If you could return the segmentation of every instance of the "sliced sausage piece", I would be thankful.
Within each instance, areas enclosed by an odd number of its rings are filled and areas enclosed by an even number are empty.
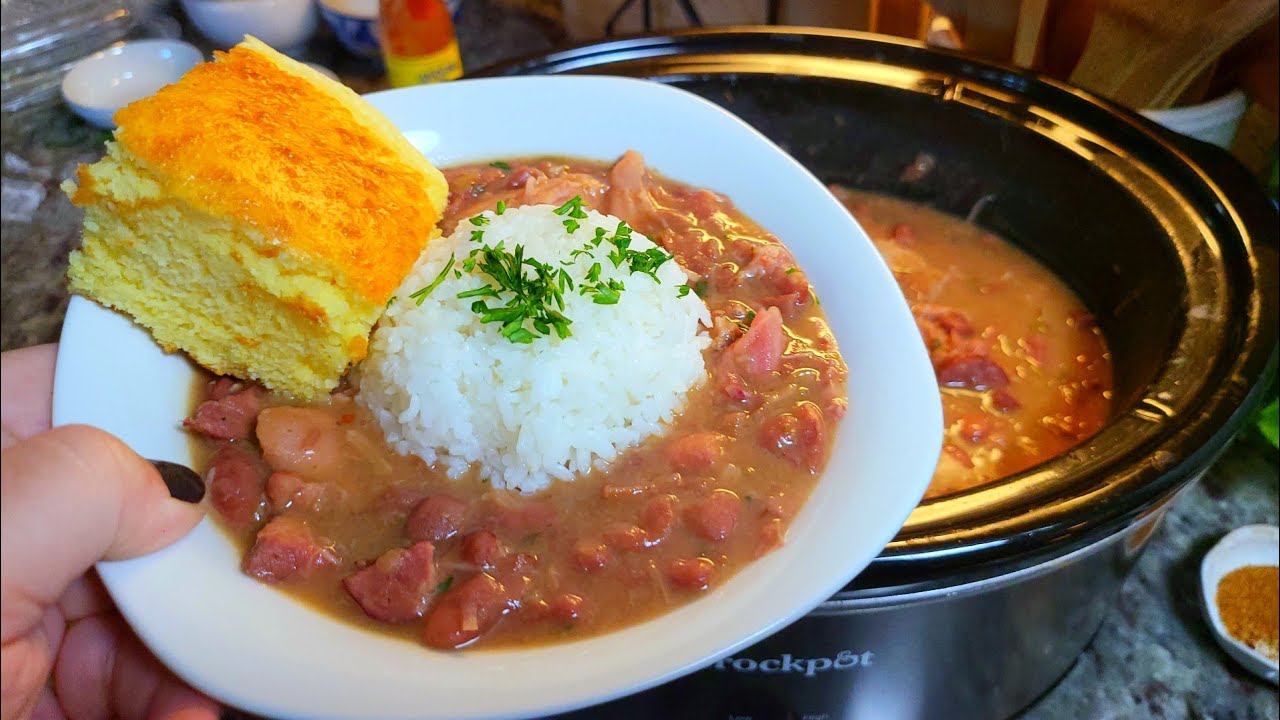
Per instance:
[[[465,523],[467,506],[464,502],[447,495],[432,495],[421,501],[408,516],[405,526],[405,535],[413,540],[441,541],[456,535]]]
[[[715,567],[714,562],[704,556],[690,559],[675,559],[668,564],[665,575],[669,582],[677,588],[688,590],[704,590],[709,586]]]
[[[670,443],[667,449],[668,457],[673,467],[678,471],[702,471],[712,469],[720,463],[724,456],[727,439],[724,435],[714,432],[696,432],[679,438]]]
[[[424,630],[424,640],[428,646],[440,649],[454,649],[469,644],[494,627],[501,618],[513,608],[514,604],[504,586],[492,576],[482,573],[471,577],[447,591],[442,595],[428,615]]]
[[[806,401],[798,404],[792,412],[782,414],[766,422],[761,428],[759,438],[761,447],[799,467],[805,467],[814,473],[821,467],[826,445],[826,424],[821,410],[811,402]]]
[[[267,470],[252,451],[246,449],[237,444],[223,444],[211,457],[205,479],[211,502],[217,512],[231,525],[242,528],[253,525],[262,519],[264,482],[267,476]]]
[[[696,502],[684,512],[685,525],[697,536],[703,539],[716,542],[726,539],[733,533],[742,511],[742,502],[735,492],[725,489],[716,489],[708,497]]]
[[[467,534],[462,540],[461,555],[464,561],[483,568],[492,567],[497,559],[503,554],[502,546],[495,534],[485,529]]]
[[[423,541],[415,543],[407,548],[396,548],[388,551],[367,567],[343,579],[343,587],[371,618],[384,622],[397,623],[409,621],[422,616],[434,591],[435,571],[433,543]]]
[[[311,529],[305,522],[286,515],[274,518],[258,532],[254,544],[245,557],[242,567],[245,573],[265,582],[278,583],[302,579],[310,576],[318,568],[338,563],[338,557],[334,550],[315,536]]]
[[[249,385],[231,392],[217,385],[212,389],[220,395],[219,399],[210,399],[201,403],[193,414],[183,422],[184,427],[216,440],[237,440],[252,436],[255,423],[261,408],[261,402],[264,391],[256,385]]]
[[[343,455],[344,431],[337,419],[327,412],[317,408],[279,406],[265,409],[258,416],[257,435],[265,460],[274,470],[292,472],[307,476],[311,476],[340,467]]]

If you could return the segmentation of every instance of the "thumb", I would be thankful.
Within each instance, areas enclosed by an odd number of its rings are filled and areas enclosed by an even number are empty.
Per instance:
[[[43,610],[56,602],[68,585],[100,560],[122,560],[142,555],[169,545],[187,533],[204,515],[198,503],[204,492],[197,476],[178,465],[165,468],[177,490],[172,493],[157,466],[140,457],[114,436],[91,427],[73,425],[56,428],[13,445],[0,454],[0,599],[4,606],[1,634],[5,643],[39,623]]]

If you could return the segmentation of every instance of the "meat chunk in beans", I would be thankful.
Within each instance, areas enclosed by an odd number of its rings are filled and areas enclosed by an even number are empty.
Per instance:
[[[786,341],[781,313],[776,307],[770,307],[756,314],[745,335],[733,343],[725,352],[725,361],[734,369],[740,370],[745,376],[758,377],[773,372],[778,369],[786,345]]]
[[[380,621],[395,623],[410,621],[422,615],[435,588],[434,544],[425,541],[415,543],[407,548],[395,548],[381,555],[375,562],[343,579],[343,586],[369,617]]]
[[[292,472],[306,476],[323,474],[341,467],[344,445],[342,428],[334,417],[320,408],[279,406],[264,409],[258,417],[257,436],[267,463],[275,470]]]
[[[235,390],[223,390],[218,399],[210,399],[201,403],[191,417],[187,418],[183,423],[185,427],[217,440],[236,440],[251,437],[261,407],[263,392],[257,385],[247,385]]]
[[[216,511],[230,524],[237,527],[251,527],[261,519],[262,511],[264,484],[267,477],[267,469],[253,452],[238,444],[224,444],[211,456],[205,478],[211,502]]]
[[[254,544],[245,557],[243,567],[245,573],[265,582],[280,583],[303,579],[312,575],[318,568],[338,563],[338,557],[335,551],[315,535],[305,522],[289,516],[279,516],[272,520],[258,532]]]

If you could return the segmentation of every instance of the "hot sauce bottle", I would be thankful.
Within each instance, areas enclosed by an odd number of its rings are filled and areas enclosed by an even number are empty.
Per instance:
[[[463,71],[460,54],[450,13],[443,0],[380,0],[381,45],[390,83],[394,88],[455,79],[461,76]]]

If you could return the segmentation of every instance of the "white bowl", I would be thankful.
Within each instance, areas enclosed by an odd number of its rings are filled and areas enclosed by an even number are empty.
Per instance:
[[[228,703],[271,717],[344,718],[470,718],[544,715],[607,700],[687,674],[779,630],[834,594],[869,563],[895,534],[924,493],[939,455],[942,423],[936,380],[912,316],[890,272],[861,228],[816,178],[771,142],[728,112],[687,92],[655,83],[619,78],[558,76],[475,80],[399,89],[368,97],[437,165],[539,154],[559,154],[612,160],[631,147],[643,152],[651,167],[671,178],[726,193],[742,210],[789,245],[814,284],[849,367],[850,410],[838,430],[829,467],[792,525],[787,543],[694,602],[636,626],[576,642],[522,649],[444,653],[357,628],[308,607],[240,573],[238,551],[208,519],[178,544],[144,559],[99,565],[100,574],[123,614],[158,657],[191,684]],[[166,354],[126,318],[76,296],[66,316],[57,368],[53,414],[55,423],[85,422],[112,430],[146,457],[190,462],[189,441],[177,422],[188,413],[193,371],[181,354]]]
[[[210,41],[224,49],[240,43],[246,34],[254,36],[273,48],[290,55],[297,55],[314,32],[317,24],[317,11],[313,0],[181,0],[181,5],[195,27]]]
[[[1225,652],[1251,672],[1273,683],[1280,683],[1280,665],[1234,637],[1227,630],[1221,619],[1216,600],[1217,588],[1223,577],[1235,569],[1251,565],[1274,566],[1280,561],[1280,527],[1269,525],[1252,525],[1239,528],[1224,536],[1205,556],[1201,564],[1201,580],[1203,607],[1216,639]]]
[[[95,126],[110,129],[116,127],[112,119],[115,112],[132,102],[150,96],[163,87],[176,81],[189,70],[205,60],[199,50],[190,44],[175,40],[156,39],[118,44],[88,56],[74,65],[62,79],[61,90],[64,98],[73,111]]]

